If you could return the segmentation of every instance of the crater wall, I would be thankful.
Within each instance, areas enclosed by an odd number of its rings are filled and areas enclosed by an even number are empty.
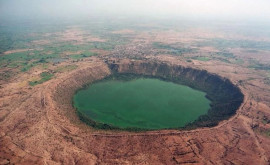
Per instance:
[[[235,114],[243,101],[244,97],[239,88],[226,78],[221,77],[218,75],[202,70],[162,62],[146,60],[119,60],[105,60],[105,63],[98,65],[84,68],[69,74],[63,81],[56,86],[54,94],[54,99],[59,108],[72,111],[70,116],[74,116],[75,109],[72,106],[72,98],[77,90],[93,82],[114,74],[133,74],[158,78],[189,86],[207,93],[206,97],[212,101],[211,108],[206,115],[202,115],[194,122],[187,125],[184,129],[191,129],[199,127],[209,127],[217,125],[222,120],[224,120]],[[94,127],[96,124],[80,116],[80,119],[85,121]],[[101,127],[108,128],[108,126],[103,126]]]
[[[205,70],[200,70],[188,67],[179,66],[161,62],[137,61],[116,61],[112,60],[106,62],[114,74],[136,74],[155,77],[174,82],[186,85],[199,90],[203,91],[207,93],[206,97],[212,101],[211,108],[206,115],[200,116],[195,122],[190,124],[186,126],[187,129],[191,129],[195,127],[208,127],[217,125],[221,120],[227,119],[231,116],[235,114],[237,110],[240,106],[243,101],[244,97],[239,88],[236,86],[228,79],[212,73],[210,73]]]

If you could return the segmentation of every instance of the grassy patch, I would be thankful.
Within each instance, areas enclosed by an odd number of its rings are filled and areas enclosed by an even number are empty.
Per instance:
[[[25,72],[37,65],[46,63],[49,61],[48,59],[56,58],[59,55],[53,54],[43,54],[42,52],[36,51],[27,51],[29,52],[24,52],[14,53],[2,56],[0,56],[0,62],[1,60],[0,67],[18,68],[20,71]]]
[[[190,48],[180,47],[170,45],[158,42],[155,42],[151,45],[155,48],[158,49],[162,49],[166,50],[166,52],[162,52],[162,53],[166,53],[174,55],[181,55],[185,53],[189,53],[194,52],[194,49]]]
[[[4,80],[5,81],[9,79],[13,76],[17,74],[17,73],[14,72],[10,70],[7,71],[1,72],[0,73],[0,80]]]
[[[29,70],[33,67],[37,65],[34,63],[28,63],[20,69],[22,70],[20,71],[25,72]]]
[[[49,67],[49,65],[47,64],[42,64],[42,68],[44,69],[48,69]]]
[[[209,61],[211,59],[207,57],[192,57],[192,59],[193,59],[201,61]]]
[[[64,66],[61,66],[55,69],[57,70],[54,71],[61,73],[71,71],[77,68],[79,66],[75,65],[68,65]]]
[[[51,79],[54,75],[54,74],[48,72],[44,72],[40,74],[40,80],[34,81],[30,81],[29,84],[30,86],[34,86],[39,84],[43,84],[42,83],[47,81]]]
[[[96,54],[98,53],[91,52],[87,51],[89,52],[85,52],[80,54],[72,55],[70,55],[70,58],[75,59],[79,59],[89,57],[98,55]]]
[[[240,59],[235,59],[234,63],[236,64],[240,64],[238,65],[244,64],[244,60]]]
[[[264,78],[264,83],[268,85],[270,85],[270,78],[268,77],[266,78]]]
[[[255,132],[259,133],[260,134],[269,138],[270,136],[270,129],[256,128],[255,127]]]
[[[256,70],[263,70],[270,71],[270,65],[268,64],[262,64],[257,61],[253,60],[250,61],[251,64],[247,67],[252,68]]]
[[[222,56],[228,58],[235,58],[234,54],[229,52],[217,52],[218,57],[219,56]]]
[[[115,48],[116,44],[112,42],[95,42],[94,41],[93,46],[95,49],[110,50],[113,50]]]
[[[266,120],[267,119],[263,119],[262,122],[264,124],[268,124],[268,122],[270,122],[270,121]]]
[[[266,41],[260,41],[242,40],[232,40],[216,38],[215,39],[211,39],[203,41],[198,42],[196,45],[197,46],[213,46],[219,49],[236,48],[252,49],[252,51],[265,50],[270,50],[270,42]]]

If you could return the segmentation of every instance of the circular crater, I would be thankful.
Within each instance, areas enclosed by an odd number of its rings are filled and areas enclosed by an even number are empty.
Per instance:
[[[142,60],[108,60],[101,65],[87,69],[81,70],[73,74],[57,88],[54,97],[63,109],[65,104],[70,107],[74,106],[75,111],[81,121],[95,128],[104,129],[133,130],[185,129],[194,129],[200,127],[209,127],[216,126],[220,121],[225,120],[234,115],[242,103],[244,97],[239,88],[226,78],[221,77],[215,74],[202,70],[161,62]],[[143,89],[144,94],[139,90],[134,90],[134,88]],[[189,104],[193,104],[191,107],[184,107]],[[144,104],[147,100],[151,104]],[[188,99],[194,100],[188,103]],[[188,96],[194,94],[193,97]],[[134,103],[134,99],[138,99]],[[70,100],[73,100],[72,104]]]

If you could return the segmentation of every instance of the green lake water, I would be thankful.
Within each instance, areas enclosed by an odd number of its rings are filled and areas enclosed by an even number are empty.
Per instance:
[[[129,81],[115,80],[111,79],[102,81],[92,84],[86,88],[78,91],[73,97],[74,107],[84,115],[95,122],[107,124],[119,128],[129,128],[154,129],[177,128],[185,126],[186,124],[194,121],[201,115],[206,114],[210,107],[210,101],[205,97],[206,93],[193,89],[189,87],[157,79],[149,78],[138,78]]]

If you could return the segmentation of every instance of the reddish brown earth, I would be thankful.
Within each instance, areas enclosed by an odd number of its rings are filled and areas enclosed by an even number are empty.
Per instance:
[[[218,126],[210,128],[199,128],[191,131],[171,130],[166,130],[134,133],[128,132],[96,130],[79,121],[71,104],[71,98],[76,90],[86,84],[110,74],[110,70],[104,60],[94,57],[76,63],[79,67],[71,72],[58,74],[52,80],[33,87],[21,84],[24,80],[33,78],[36,73],[25,74],[3,83],[0,89],[0,164],[263,164],[270,164],[270,138],[259,132],[267,129],[269,124],[262,124],[261,119],[270,120],[270,102],[269,85],[264,84],[259,74],[252,74],[248,69],[215,63],[203,64],[199,62],[188,63],[173,57],[158,56],[156,57],[148,57],[148,61],[164,62],[171,65],[178,65],[200,69],[206,69],[210,72],[228,78],[239,87],[245,96],[244,102],[235,115],[228,120],[220,122]],[[123,65],[123,71],[130,61],[126,60],[117,61]],[[258,75],[256,79],[250,79],[250,75]],[[236,69],[239,74],[233,74]],[[136,65],[142,61],[135,61]]]

